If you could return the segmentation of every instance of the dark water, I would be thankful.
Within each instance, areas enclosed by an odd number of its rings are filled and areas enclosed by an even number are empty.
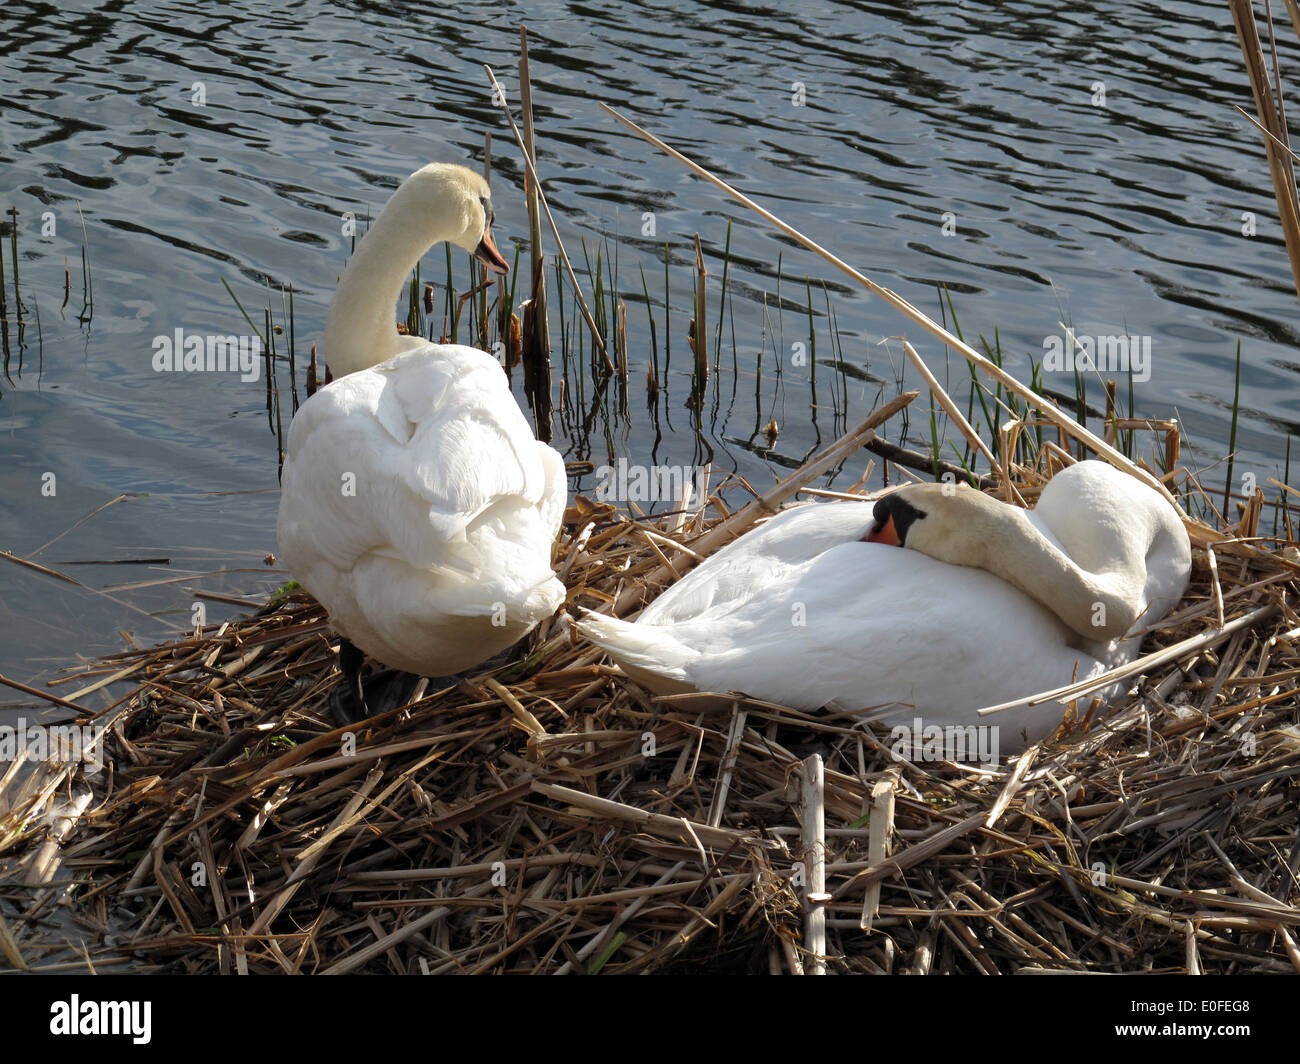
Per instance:
[[[319,336],[330,292],[349,249],[338,224],[341,211],[377,212],[395,183],[427,160],[480,160],[485,130],[494,132],[494,194],[502,246],[527,235],[519,166],[478,64],[490,62],[516,100],[517,25],[528,22],[543,174],[566,244],[616,237],[633,361],[627,421],[612,396],[595,411],[589,441],[556,426],[565,456],[691,464],[705,456],[759,485],[871,410],[884,379],[892,388],[905,360],[880,338],[905,332],[944,378],[944,353],[924,335],[603,116],[598,99],[622,108],[910,301],[938,315],[937,283],[948,284],[966,335],[999,333],[1011,370],[1022,373],[1063,320],[1081,334],[1150,336],[1150,376],[1133,389],[1140,414],[1181,417],[1195,463],[1212,466],[1226,451],[1237,341],[1243,361],[1238,470],[1281,477],[1286,438],[1300,420],[1296,305],[1258,136],[1232,109],[1250,102],[1225,4],[809,3],[793,15],[762,5],[616,2],[458,3],[453,16],[430,4],[304,2],[280,5],[7,3],[0,21],[0,208],[17,207],[24,332],[9,324],[7,376],[0,379],[0,546],[75,576],[82,588],[0,559],[0,672],[19,679],[48,678],[61,663],[189,627],[195,588],[257,598],[285,579],[261,566],[274,547],[276,468],[262,379],[152,371],[155,335],[247,332],[222,280],[252,308],[266,303],[266,284],[294,283],[298,353]],[[732,373],[730,332],[697,440],[686,408],[690,238],[700,232],[716,284],[727,219],[733,219],[731,278],[738,358]],[[849,368],[839,382],[821,365],[814,409],[807,366],[772,370],[807,333],[803,277],[827,278]],[[647,412],[643,385],[648,339],[638,266],[660,301],[664,242],[673,256],[673,361],[656,419]],[[82,243],[93,277],[93,317],[83,312]],[[169,558],[170,564],[72,566],[78,560]],[[769,460],[759,430],[772,418],[782,430]],[[9,318],[15,318],[8,241],[4,245]],[[775,293],[780,254],[785,312],[761,294]],[[819,355],[831,345],[819,293]],[[640,237],[644,211],[656,212],[656,238]],[[1299,51],[1287,33],[1280,45],[1285,70]],[[1073,378],[1062,374],[1045,386],[1072,395]],[[1256,236],[1242,236],[1243,212],[1256,215]],[[53,212],[55,233],[41,238],[41,213]],[[231,610],[210,602],[210,622]],[[441,249],[425,265],[441,273]]]

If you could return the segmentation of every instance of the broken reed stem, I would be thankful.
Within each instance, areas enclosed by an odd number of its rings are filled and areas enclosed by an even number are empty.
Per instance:
[[[70,709],[84,716],[94,716],[96,711],[87,708],[65,698],[50,694],[22,683],[0,675],[0,685],[6,686],[55,705]]]
[[[1300,38],[1300,4],[1295,0],[1285,0],[1285,4],[1293,27],[1296,33],[1298,38]]]
[[[534,792],[608,818],[635,824],[645,831],[690,844],[695,838],[708,845],[727,847],[738,843],[753,842],[745,833],[729,829],[714,828],[702,823],[693,823],[683,818],[647,812],[627,804],[598,797],[563,786],[534,782],[531,788]]]
[[[1105,687],[1114,682],[1134,676],[1197,650],[1215,646],[1237,631],[1253,626],[1271,618],[1280,609],[1275,603],[1258,608],[1229,622],[1220,628],[1199,633],[1164,649],[1147,654],[1128,664],[1111,669],[1092,679],[1003,704],[978,710],[979,715],[984,716],[1026,705],[1032,706],[1051,701],[1069,701]]]
[[[484,64],[485,70],[525,162],[526,168],[536,188],[538,199],[544,211],[585,322],[609,372],[613,375],[615,368],[584,297],[551,211],[532,160],[525,146],[523,138],[511,114],[507,98],[489,65]]]
[[[523,324],[522,337],[525,390],[532,404],[540,438],[544,442],[551,441],[551,382],[550,345],[544,258],[542,251],[542,231],[539,205],[540,191],[536,176],[536,153],[526,27],[521,25],[519,71],[524,144],[523,149],[526,154],[525,193],[529,222],[531,293]]]
[[[915,349],[906,339],[900,337],[905,352],[925,381],[932,395],[952,420],[967,441],[981,453],[989,464],[992,473],[1009,488],[1006,472],[990,450],[963,415],[960,410],[928,368]]]
[[[919,472],[932,473],[936,465],[932,457],[876,437],[867,441],[862,446],[867,450],[888,461]],[[970,477],[969,472],[962,467],[941,459],[937,464],[940,474],[950,474],[959,479]],[[979,486],[982,490],[999,489],[1001,483],[995,475],[976,476]]]
[[[1243,55],[1246,71],[1259,120],[1266,134],[1264,145],[1297,296],[1300,300],[1300,211],[1293,167],[1281,147],[1287,144],[1287,132],[1275,102],[1274,91],[1280,93],[1281,87],[1271,84],[1261,44],[1252,0],[1228,0]]]
[[[720,826],[736,763],[740,742],[743,736],[747,719],[747,712],[740,709],[739,703],[733,703],[733,715],[722,763],[722,772],[715,789],[714,799],[710,809],[707,822],[711,828]]]
[[[870,798],[868,856],[869,863],[873,866],[881,865],[887,859],[889,842],[894,830],[895,801],[901,770],[896,766],[890,766],[886,771],[885,776],[873,785]],[[869,932],[879,911],[882,883],[878,881],[869,885],[865,893],[859,925],[860,929]]]
[[[1004,387],[1032,403],[1064,432],[1089,447],[1097,454],[1158,492],[1171,503],[1186,523],[1192,523],[1174,496],[1163,483],[1059,409],[1056,405],[1023,384],[944,327],[894,292],[881,286],[707,170],[604,103],[599,103],[602,109],[639,136],[728,194],[800,244],[843,272],[860,285],[889,304],[944,343],[954,348],[970,362],[1000,382]]]
[[[1285,143],[1281,141],[1268,130],[1255,118],[1239,106],[1234,105],[1234,109],[1278,148],[1289,156],[1293,162],[1300,162],[1300,156]]]
[[[1207,546],[1206,555],[1213,590],[1216,620],[1217,627],[1222,629],[1225,623],[1224,608],[1224,603],[1218,570],[1217,559],[1213,546]]]
[[[694,248],[696,264],[696,281],[694,331],[692,341],[695,359],[695,372],[693,386],[694,395],[698,399],[703,397],[707,383],[709,370],[708,359],[708,337],[706,308],[707,300],[706,282],[708,276],[703,257],[699,235],[697,232],[694,236]]]
[[[805,975],[826,975],[826,904],[831,898],[826,892],[825,784],[824,765],[821,755],[813,754],[802,763],[803,826],[802,845],[806,879],[805,948],[809,954],[805,969]]]
[[[25,959],[13,934],[4,918],[3,913],[0,913],[0,952],[13,968],[23,971],[29,970],[29,966]]]

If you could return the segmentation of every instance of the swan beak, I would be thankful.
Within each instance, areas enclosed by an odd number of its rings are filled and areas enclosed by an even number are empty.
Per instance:
[[[484,231],[483,236],[474,253],[476,258],[486,269],[492,273],[503,275],[509,272],[509,265],[499,251],[494,241],[489,227]]]
[[[901,547],[902,543],[898,535],[891,515],[883,525],[874,526],[868,535],[863,538],[864,542],[882,543],[893,546]]]

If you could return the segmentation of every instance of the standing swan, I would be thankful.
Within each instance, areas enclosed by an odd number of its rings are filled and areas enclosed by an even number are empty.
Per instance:
[[[1153,490],[1101,461],[1086,461],[1059,472],[1044,489],[1036,509],[1024,512],[965,486],[911,485],[874,502],[813,504],[787,510],[712,556],[658,597],[633,624],[589,613],[578,627],[639,682],[660,693],[688,690],[735,691],[809,711],[829,704],[892,725],[922,719],[925,725],[996,724],[1008,750],[1052,733],[1066,710],[1059,702],[1017,707],[983,719],[975,712],[1097,676],[1136,657],[1141,639],[1124,637],[1137,625],[1154,623],[1180,601],[1190,576],[1190,542],[1174,508]],[[1099,694],[1106,701],[1119,692],[1113,684]]]
[[[330,304],[323,353],[336,379],[302,404],[292,423],[283,470],[277,529],[280,556],[292,574],[328,610],[332,624],[347,641],[385,665],[419,675],[442,677],[474,666],[512,645],[561,605],[565,591],[551,569],[551,552],[568,494],[561,455],[535,439],[496,360],[481,350],[398,335],[393,311],[411,271],[431,245],[446,241],[471,251],[486,268],[500,274],[509,270],[491,237],[492,210],[487,182],[463,166],[433,163],[413,173],[396,191],[349,261]],[[344,717],[367,711],[359,679],[360,655],[345,641],[340,656],[354,708],[334,703]]]

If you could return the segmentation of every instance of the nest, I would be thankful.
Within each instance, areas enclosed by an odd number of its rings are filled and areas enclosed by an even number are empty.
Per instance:
[[[51,914],[62,906],[79,927],[81,963],[181,972],[440,973],[753,972],[1300,971],[1297,810],[1300,764],[1295,678],[1300,675],[1300,628],[1288,598],[1300,569],[1293,549],[1274,553],[1205,528],[1193,581],[1181,609],[1149,634],[1129,692],[1100,723],[1082,698],[1058,735],[1001,766],[899,759],[886,734],[829,711],[812,715],[726,693],[652,697],[576,637],[562,612],[514,663],[426,687],[411,704],[349,730],[334,727],[325,706],[338,677],[336,646],[321,607],[297,593],[206,635],[115,657],[103,669],[139,683],[111,720],[108,769],[88,787],[73,771],[31,783],[0,806],[0,843],[10,923],[0,920],[0,943],[12,964],[40,965]],[[765,514],[860,442],[852,439],[735,514],[716,493],[703,510],[643,520],[582,500],[568,515],[556,565],[570,590],[569,608],[626,609]],[[1014,469],[1016,491],[1031,502],[1051,470]]]

